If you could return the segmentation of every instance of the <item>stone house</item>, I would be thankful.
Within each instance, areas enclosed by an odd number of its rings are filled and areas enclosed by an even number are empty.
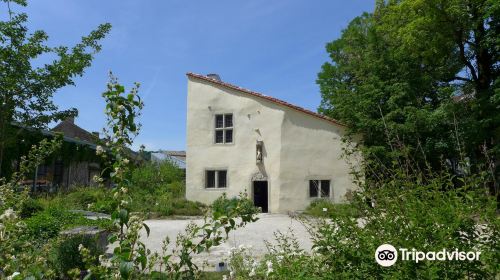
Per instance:
[[[337,121],[280,100],[221,81],[217,74],[203,75],[188,73],[187,122],[186,195],[187,199],[209,204],[224,193],[231,197],[243,192],[259,207],[265,212],[279,213],[304,210],[313,200],[321,198],[330,200],[336,203],[345,202],[346,193],[355,188],[348,163],[341,158],[342,152],[341,138],[346,132],[346,127]]]

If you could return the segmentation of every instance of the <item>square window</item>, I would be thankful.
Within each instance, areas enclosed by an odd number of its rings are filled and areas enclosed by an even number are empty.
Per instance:
[[[224,141],[224,131],[222,130],[217,130],[215,133],[215,143],[223,143]]]
[[[206,171],[206,188],[215,188],[215,171]]]
[[[330,180],[309,180],[309,194],[310,198],[329,198],[330,196]]]
[[[227,170],[207,170],[205,173],[205,182],[205,187],[208,189],[222,188],[226,188],[227,186]]]
[[[318,195],[319,181],[317,180],[310,180],[309,183],[309,195],[311,198],[315,198],[319,196]]]

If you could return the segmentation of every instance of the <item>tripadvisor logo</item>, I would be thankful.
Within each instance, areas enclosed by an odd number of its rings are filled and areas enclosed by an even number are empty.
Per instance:
[[[382,266],[387,267],[394,265],[398,259],[398,254],[401,261],[413,261],[417,263],[424,260],[431,261],[454,261],[452,260],[461,261],[475,261],[479,260],[481,252],[473,252],[475,251],[464,252],[457,249],[451,251],[444,249],[437,251],[422,252],[415,249],[410,250],[403,248],[399,248],[399,255],[397,249],[393,246],[389,244],[383,244],[378,247],[375,252],[375,259],[378,264]]]

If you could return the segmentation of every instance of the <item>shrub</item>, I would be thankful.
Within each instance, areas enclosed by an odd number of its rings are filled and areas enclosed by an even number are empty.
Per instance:
[[[23,218],[28,218],[41,211],[44,209],[43,204],[37,200],[33,199],[34,198],[29,198],[21,202],[19,213],[22,219]]]
[[[371,181],[364,185],[362,191],[353,194],[352,206],[361,214],[362,218],[357,220],[347,216],[332,216],[331,220],[316,220],[310,223],[314,233],[313,238],[314,247],[320,255],[325,266],[330,269],[324,274],[325,278],[342,276],[342,278],[356,279],[365,278],[370,275],[376,275],[382,278],[401,279],[493,279],[498,276],[500,252],[500,240],[492,237],[500,235],[500,225],[496,210],[495,198],[488,196],[482,186],[484,181],[479,175],[461,179],[463,186],[458,188],[454,185],[455,177],[445,174],[430,175],[421,173],[416,177],[399,168],[392,168],[390,178],[380,183],[383,188],[374,188]],[[392,244],[397,250],[401,248],[414,249],[424,252],[450,250],[481,252],[481,259],[473,261],[422,261],[418,263],[410,260],[404,261],[398,260],[394,266],[384,268],[374,261],[374,253],[381,244]],[[367,201],[375,202],[371,206]]]
[[[359,218],[360,214],[353,205],[347,203],[343,204],[336,204],[328,200],[324,199],[317,199],[312,201],[305,211],[305,213],[314,216],[319,217],[323,217],[342,216],[354,218]]]
[[[163,193],[167,192],[171,194],[175,197],[183,197],[185,190],[183,181],[184,175],[183,171],[169,161],[165,161],[160,163],[146,163],[134,169],[131,178],[131,189],[137,189],[151,193],[151,194],[159,191]]]
[[[97,246],[97,242],[96,238],[86,235],[76,235],[64,238],[57,241],[54,246],[52,250],[52,262],[54,266],[59,273],[63,275],[67,275],[67,272],[72,269],[77,268],[81,270],[85,269],[85,265],[79,252],[79,248],[80,244],[84,246],[90,253],[94,260],[98,260],[98,256],[104,253],[102,249]]]
[[[61,224],[57,218],[51,215],[47,212],[41,212],[26,220],[27,229],[27,233],[29,237],[40,240],[49,239],[57,236],[62,227],[61,228]]]
[[[199,215],[203,215],[204,211],[206,207],[203,203],[191,201],[184,199],[174,199],[172,202],[172,214],[176,215],[193,216]]]
[[[258,213],[258,209],[254,206],[252,201],[247,198],[246,194],[241,193],[239,197],[235,197],[228,199],[226,193],[223,193],[221,197],[217,198],[212,204],[212,209],[213,215],[217,217],[220,216],[229,216],[233,212],[239,207],[239,212],[247,214],[253,214]]]

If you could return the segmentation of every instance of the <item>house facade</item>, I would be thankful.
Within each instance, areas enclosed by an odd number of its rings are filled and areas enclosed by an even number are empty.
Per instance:
[[[345,126],[336,121],[286,102],[223,82],[215,75],[202,76],[188,72],[187,121],[186,198],[209,204],[225,192],[230,198],[244,191],[255,205],[262,208],[263,212],[279,213],[304,210],[314,200],[320,198],[328,199],[336,203],[344,203],[346,194],[355,188],[350,173],[350,167],[342,157],[341,139],[346,130]]]

